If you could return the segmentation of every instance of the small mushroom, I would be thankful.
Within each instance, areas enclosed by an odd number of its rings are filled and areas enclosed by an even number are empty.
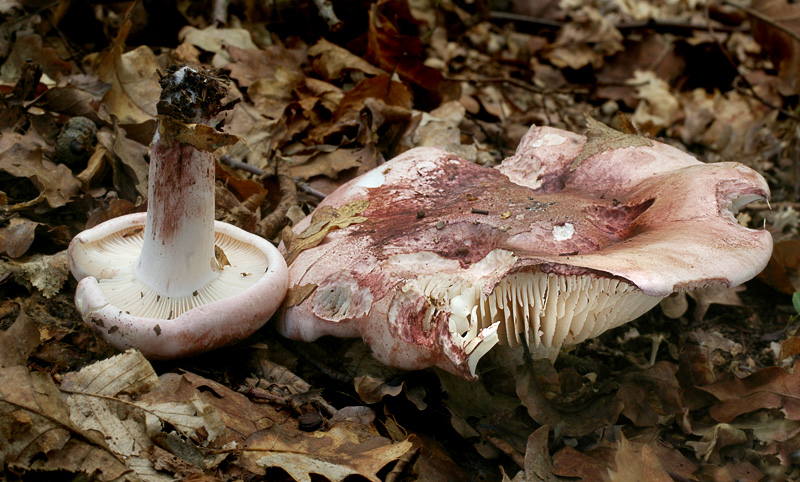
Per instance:
[[[228,224],[214,221],[214,149],[237,140],[211,127],[218,113],[228,107],[220,103],[226,91],[213,75],[184,67],[170,69],[162,81],[162,94],[158,104],[159,124],[154,137],[150,163],[148,212],[115,218],[77,235],[70,244],[69,256],[72,273],[79,282],[76,292],[76,305],[84,320],[96,328],[109,343],[120,349],[137,348],[147,357],[161,359],[188,356],[239,341],[259,329],[278,308],[286,292],[287,274],[285,261],[277,249],[264,239]]]
[[[434,365],[469,379],[475,378],[477,361],[497,344],[529,347],[535,356],[555,358],[561,347],[578,343],[641,316],[669,294],[719,283],[733,287],[755,276],[768,262],[773,244],[769,232],[740,226],[733,215],[748,202],[769,197],[768,185],[755,171],[737,163],[704,164],[676,148],[637,137],[612,143],[546,127],[533,127],[523,139],[515,155],[496,168],[485,168],[434,148],[415,148],[346,184],[325,199],[317,209],[334,213],[355,202],[368,203],[359,221],[329,232],[323,242],[300,252],[289,266],[290,287],[278,331],[291,338],[310,341],[324,335],[362,337],[380,362],[411,370]],[[295,239],[309,238],[320,226],[310,216],[294,227]]]

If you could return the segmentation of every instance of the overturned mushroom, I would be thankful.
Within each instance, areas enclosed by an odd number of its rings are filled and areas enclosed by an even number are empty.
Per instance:
[[[76,293],[76,306],[86,322],[97,329],[108,342],[120,349],[135,347],[151,358],[172,358],[190,355],[236,342],[250,335],[263,325],[279,306],[286,292],[287,276],[284,258],[268,241],[231,225],[214,221],[214,149],[236,139],[211,127],[217,114],[226,108],[221,102],[225,91],[213,75],[185,67],[171,70],[162,80],[162,95],[158,104],[159,124],[154,140],[150,164],[148,212],[115,218],[77,235],[70,244],[69,254],[72,273],[79,281]]]
[[[482,167],[437,149],[415,148],[339,188],[318,209],[334,214],[359,202],[365,206],[358,221],[329,231],[321,245],[302,244],[320,231],[321,216],[309,217],[299,223],[284,250],[290,254],[290,288],[279,330],[288,337],[310,341],[324,335],[362,336],[380,361],[400,368],[415,369],[434,365],[467,378],[475,377],[477,361],[496,344],[528,345],[535,355],[554,358],[562,346],[578,343],[642,315],[670,293],[720,283],[733,287],[753,277],[767,264],[773,243],[767,231],[746,229],[733,216],[743,204],[770,196],[767,184],[755,171],[736,163],[705,164],[674,148],[638,137],[613,144],[551,128],[533,127],[524,138],[516,154],[495,169]]]

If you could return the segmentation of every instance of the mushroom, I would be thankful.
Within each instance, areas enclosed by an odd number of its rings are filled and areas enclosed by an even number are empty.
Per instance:
[[[378,360],[404,370],[436,366],[469,379],[475,378],[478,360],[497,344],[529,347],[534,356],[555,358],[561,347],[575,344],[639,317],[671,293],[716,284],[735,286],[755,276],[769,261],[773,241],[767,230],[752,230],[738,224],[734,216],[745,203],[769,197],[769,188],[760,174],[738,163],[703,164],[675,147],[606,129],[592,130],[589,138],[553,128],[532,127],[514,155],[495,168],[482,167],[435,148],[415,148],[342,186],[324,200],[315,213],[298,224],[280,247],[290,256],[290,287],[277,330],[289,338],[310,341],[324,335],[363,337]],[[358,202],[362,207],[356,218],[331,230],[319,245],[309,242],[328,218],[336,222]]]
[[[115,218],[78,234],[70,243],[69,256],[72,273],[79,281],[75,297],[76,307],[88,324],[95,327],[110,344],[120,349],[137,348],[147,357],[158,359],[183,357],[233,343],[250,335],[263,325],[280,305],[287,289],[287,267],[279,251],[266,240],[231,225],[214,221],[214,149],[237,141],[236,137],[218,132],[212,125],[218,113],[230,107],[221,103],[226,90],[212,74],[183,67],[171,68],[161,80],[162,92],[158,103],[159,123],[154,137],[150,162],[148,211]]]

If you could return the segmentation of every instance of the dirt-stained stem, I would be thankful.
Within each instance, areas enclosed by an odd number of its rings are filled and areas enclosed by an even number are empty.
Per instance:
[[[170,70],[161,80],[162,92],[158,105],[159,123],[153,142],[148,185],[149,198],[143,248],[134,268],[138,277],[156,291],[165,296],[181,296],[191,294],[219,276],[220,269],[214,254],[214,153],[182,138],[194,129],[193,124],[210,125],[222,108],[220,102],[225,93],[224,89],[212,75],[182,67]]]

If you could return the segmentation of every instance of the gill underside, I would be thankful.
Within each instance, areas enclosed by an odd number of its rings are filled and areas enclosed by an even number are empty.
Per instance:
[[[575,344],[636,318],[649,310],[659,302],[661,298],[646,295],[633,286],[621,280],[588,276],[570,276],[536,272],[532,273],[518,273],[506,276],[486,295],[481,284],[472,284],[444,275],[429,275],[416,280],[403,291],[413,290],[424,295],[432,304],[424,319],[422,328],[426,333],[431,330],[431,321],[440,310],[449,313],[449,330],[451,341],[467,355],[470,371],[474,374],[478,360],[496,344],[506,345],[513,348],[526,345],[536,357],[554,357],[562,346]]]

